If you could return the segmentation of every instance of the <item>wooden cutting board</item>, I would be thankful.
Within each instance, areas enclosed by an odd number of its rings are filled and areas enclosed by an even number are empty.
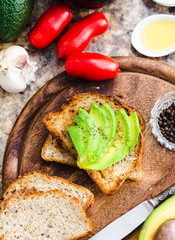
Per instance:
[[[142,58],[130,57],[114,57],[119,63],[121,71],[116,78],[117,79],[99,82],[94,82],[73,79],[64,72],[57,76],[46,84],[30,99],[17,119],[8,140],[4,157],[3,174],[3,188],[6,188],[18,175],[26,172],[40,169],[51,175],[57,175],[89,188],[95,194],[95,201],[93,206],[88,209],[87,213],[94,225],[93,235],[117,218],[143,201],[161,192],[171,185],[175,183],[175,156],[174,152],[166,149],[159,144],[152,135],[149,122],[151,109],[158,98],[168,92],[175,90],[175,68],[169,66],[159,62]],[[136,108],[143,116],[145,120],[146,126],[144,133],[145,141],[144,152],[142,164],[142,178],[140,182],[135,182],[127,180],[117,192],[111,196],[107,196],[101,192],[84,171],[64,165],[52,162],[46,162],[42,160],[40,155],[42,147],[48,133],[42,122],[45,115],[51,111],[58,109],[68,96],[82,92],[98,92],[107,95],[111,95]],[[126,238],[128,239],[137,239],[139,229]],[[83,239],[90,239],[88,237]]]

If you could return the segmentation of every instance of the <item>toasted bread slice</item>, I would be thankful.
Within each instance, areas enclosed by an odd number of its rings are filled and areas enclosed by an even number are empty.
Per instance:
[[[117,113],[120,108],[124,108],[129,115],[134,111],[136,112],[139,118],[140,122],[140,126],[141,132],[138,143],[132,152],[125,158],[121,161],[102,171],[87,171],[91,177],[98,185],[103,192],[107,194],[113,194],[128,177],[133,170],[136,166],[139,160],[139,165],[140,163],[143,151],[143,137],[142,132],[144,128],[144,121],[141,115],[133,108],[128,106],[120,101],[113,98],[114,97],[106,96],[96,93],[84,93],[75,95],[71,98],[57,111],[50,113],[45,117],[43,121],[45,125],[48,129],[56,138],[59,143],[70,153],[73,158],[77,158],[77,153],[71,140],[68,133],[67,128],[75,124],[73,121],[77,115],[80,107],[86,109],[84,110],[89,111],[92,103],[94,103],[100,106],[106,101],[113,109]],[[137,173],[130,177],[134,179]]]
[[[47,161],[53,161],[64,164],[72,166],[77,167],[76,160],[71,157],[70,153],[65,150],[61,145],[57,143],[56,139],[51,135],[53,134],[49,134],[43,146],[41,153],[42,158]],[[139,181],[141,177],[141,158],[138,157],[137,160],[136,166],[133,171],[129,174],[128,179],[135,181]]]
[[[87,171],[87,172],[92,179],[97,183],[99,187],[105,194],[109,195],[114,194],[119,187],[120,187],[133,171],[138,161],[140,162],[141,161],[141,157],[143,153],[143,142],[142,133],[139,138],[139,140],[136,146],[125,158],[113,165],[107,168],[102,171]],[[136,177],[138,178],[139,176],[139,171],[137,174],[137,172],[132,175],[133,180],[137,180]]]
[[[41,155],[42,158],[47,161],[53,161],[58,162],[64,164],[65,164],[76,167],[77,166],[76,161],[77,160],[73,159],[69,152],[68,152],[59,144],[58,143],[54,137],[50,134],[49,134],[42,148]]]
[[[19,190],[24,189],[32,190],[34,189],[38,191],[45,191],[58,189],[58,190],[63,192],[71,197],[73,197],[77,198],[80,202],[80,203],[84,210],[85,210],[93,203],[94,199],[93,193],[90,192],[87,188],[71,183],[64,179],[59,177],[54,176],[50,176],[44,173],[35,171],[36,172],[29,172],[24,175],[25,176],[18,177],[15,181],[11,183],[7,189],[3,192],[2,197],[3,201],[4,201],[8,198],[15,192]]]
[[[79,202],[76,198],[72,198],[60,191],[56,190],[52,190],[44,192],[33,191],[23,190],[17,191],[8,198],[3,204],[1,208],[0,215],[0,238],[5,240],[28,239],[38,240],[39,239],[45,239],[56,240],[54,239],[70,240],[77,239],[81,237],[85,236],[91,232],[93,227],[91,221],[87,217]]]

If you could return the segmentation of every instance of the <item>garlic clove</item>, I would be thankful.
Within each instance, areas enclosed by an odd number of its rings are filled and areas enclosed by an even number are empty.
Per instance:
[[[35,74],[34,74],[38,68],[35,62],[31,62],[28,55],[27,51],[23,48],[19,46],[12,46],[6,49],[5,49],[0,52],[0,86],[3,88],[7,91],[12,92],[19,92],[24,91],[28,84],[29,86],[32,81],[34,82],[35,80]]]
[[[4,72],[5,71],[0,71],[0,86],[5,90],[9,92],[21,92],[25,90],[26,86],[26,84],[23,78],[22,79],[21,70],[19,69],[15,70],[13,69],[12,71]]]
[[[23,48],[19,46],[12,46],[6,49],[2,50],[2,57],[1,61],[5,63],[9,63],[7,64],[12,66],[19,67],[21,69],[23,69],[27,61],[28,55],[27,51]]]

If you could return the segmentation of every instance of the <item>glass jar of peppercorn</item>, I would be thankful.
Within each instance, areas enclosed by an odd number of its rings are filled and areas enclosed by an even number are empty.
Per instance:
[[[160,144],[161,144],[167,148],[175,151],[175,91],[166,94],[159,99],[158,99],[153,108],[151,112],[151,115],[150,124],[152,128],[152,132]]]

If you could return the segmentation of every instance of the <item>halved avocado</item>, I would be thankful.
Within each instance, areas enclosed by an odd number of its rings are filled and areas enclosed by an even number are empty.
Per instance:
[[[136,145],[137,144],[140,132],[139,119],[136,113],[134,111],[129,117],[131,125],[131,136],[128,146],[128,153],[132,151]]]
[[[175,219],[175,196],[173,196],[164,202],[153,211],[146,220],[141,230],[138,240],[154,240],[156,235],[157,231],[162,224],[168,220],[173,219]]]
[[[116,135],[113,142],[112,143],[106,154],[97,162],[93,164],[89,164],[87,165],[86,163],[81,165],[82,166],[77,165],[80,167],[87,170],[100,170],[100,171],[123,159],[123,155],[125,151],[125,148],[127,148],[131,137],[131,124],[129,118],[127,114],[123,108],[121,108],[118,112],[116,116],[118,124],[117,129]]]
[[[80,162],[83,161],[88,158],[96,151],[99,141],[99,136],[98,126],[94,118],[83,109],[81,107],[79,110],[79,114],[74,120],[74,121],[78,126],[80,128],[84,135],[84,151],[81,151],[81,155],[78,156],[78,159]],[[74,140],[74,144],[78,145],[78,141],[76,144],[76,140]],[[68,130],[69,132],[69,127]]]

